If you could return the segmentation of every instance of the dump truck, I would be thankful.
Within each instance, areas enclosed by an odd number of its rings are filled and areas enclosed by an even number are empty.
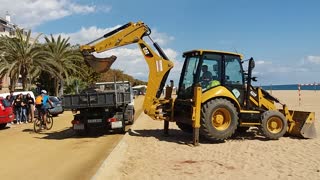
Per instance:
[[[289,110],[288,107],[266,91],[259,87],[254,87],[251,82],[257,79],[251,75],[255,65],[253,58],[245,60],[242,55],[238,53],[213,50],[196,49],[184,52],[183,56],[185,59],[181,73],[176,97],[172,97],[173,82],[168,88],[167,86],[165,97],[161,96],[161,92],[165,85],[169,74],[174,65],[157,43],[152,40],[151,36],[151,30],[143,21],[137,22],[130,22],[105,34],[101,37],[87,44],[80,46],[80,49],[87,63],[98,72],[106,72],[115,60],[115,56],[100,58],[95,57],[92,53],[100,53],[112,49],[134,43],[138,45],[148,65],[149,69],[148,85],[143,106],[144,112],[150,117],[155,120],[164,120],[164,132],[168,134],[169,122],[175,122],[181,130],[193,133],[193,144],[198,144],[200,134],[210,140],[219,141],[228,139],[238,131],[246,130],[250,127],[258,127],[267,139],[279,139],[285,134],[306,138],[314,138],[316,135],[314,123],[315,121],[315,116],[314,112],[308,112]],[[144,40],[145,37],[149,38],[156,51]],[[245,61],[248,66],[246,70],[243,65]],[[278,103],[281,107],[280,109],[276,108]]]
[[[71,123],[74,131],[79,135],[85,135],[92,131],[99,129],[105,129],[109,131],[117,132],[121,133],[125,133],[126,124],[133,124],[134,120],[134,97],[130,82],[128,81],[120,81],[116,82],[104,82],[96,83],[95,86],[89,88],[82,91],[81,93],[72,95],[64,95],[62,99],[62,106],[66,109],[72,110],[74,114],[74,118]]]

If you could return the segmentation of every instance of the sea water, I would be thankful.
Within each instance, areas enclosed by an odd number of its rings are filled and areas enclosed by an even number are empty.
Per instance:
[[[286,85],[266,85],[260,86],[265,90],[298,90],[298,86],[300,85],[297,84],[290,84]],[[320,85],[315,85],[311,84],[313,85],[302,85],[300,86],[300,90],[320,90]]]

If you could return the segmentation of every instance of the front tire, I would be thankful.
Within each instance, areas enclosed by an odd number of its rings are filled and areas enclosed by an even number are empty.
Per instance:
[[[41,128],[42,125],[40,120],[39,119],[35,119],[34,124],[34,132],[39,133],[40,132],[42,127]]]
[[[4,124],[0,124],[0,129],[4,129],[6,127],[7,123],[2,123]]]
[[[238,123],[238,113],[234,105],[229,101],[225,99],[219,98],[217,99],[211,100],[205,103],[202,108],[201,115],[201,134],[205,136],[207,139],[217,141],[224,140],[232,136],[234,133],[237,127]]]
[[[281,112],[277,111],[269,110],[271,111],[267,111],[262,114],[261,129],[266,138],[273,140],[276,140],[283,136],[286,133],[288,125],[287,126],[287,121],[285,117]]]
[[[53,120],[52,116],[47,116],[46,125],[46,129],[48,130],[52,129],[53,125]]]

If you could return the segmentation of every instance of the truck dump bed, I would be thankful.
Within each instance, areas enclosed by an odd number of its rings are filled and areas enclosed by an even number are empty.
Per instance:
[[[111,92],[96,92],[84,93],[73,95],[64,95],[62,101],[62,106],[66,109],[77,109],[84,108],[105,107],[115,107],[130,103],[131,101],[130,92],[109,91]]]

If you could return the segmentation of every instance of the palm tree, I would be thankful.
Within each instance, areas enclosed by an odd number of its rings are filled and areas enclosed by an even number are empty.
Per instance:
[[[19,75],[21,75],[22,81],[22,86],[23,90],[28,90],[28,79],[32,79],[36,76],[40,74],[41,71],[45,71],[55,76],[60,75],[56,72],[63,68],[58,64],[54,62],[46,60],[46,53],[43,49],[42,45],[37,43],[40,34],[33,40],[31,40],[31,30],[28,31],[26,35],[24,35],[24,31],[20,29],[16,29],[16,37],[12,38],[5,36],[1,37],[0,49],[2,52],[0,58],[0,75],[3,76],[6,74],[8,74],[10,78],[10,82],[11,90],[15,89],[16,82],[18,81]]]
[[[47,56],[46,59],[50,61],[53,61],[59,64],[63,67],[62,71],[59,72],[59,76],[53,78],[54,80],[55,94],[58,95],[59,93],[59,82],[61,85],[60,89],[63,90],[64,78],[69,79],[69,76],[82,77],[86,75],[87,73],[81,66],[84,62],[83,56],[80,52],[78,47],[72,46],[71,46],[69,42],[69,38],[65,39],[59,35],[56,40],[52,35],[49,37],[45,37],[46,45],[45,43],[45,48],[47,52]],[[61,90],[60,95],[62,95],[63,92]]]

